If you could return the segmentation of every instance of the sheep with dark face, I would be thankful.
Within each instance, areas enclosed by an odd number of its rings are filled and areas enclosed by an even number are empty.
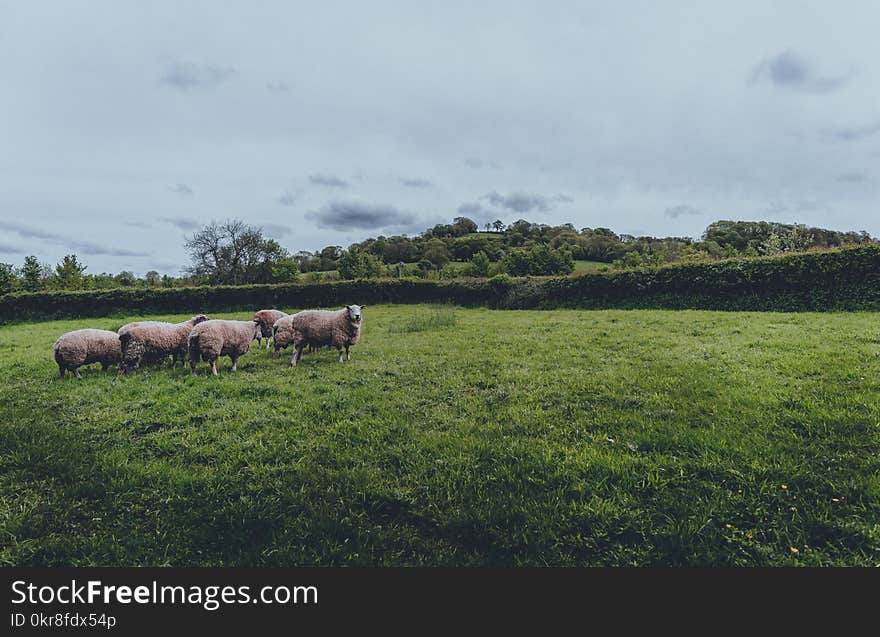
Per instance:
[[[119,375],[138,368],[142,363],[155,363],[165,361],[168,356],[172,356],[172,367],[178,358],[182,361],[186,360],[188,335],[194,326],[209,319],[203,313],[176,324],[155,321],[141,322],[135,325],[128,324],[120,328],[118,337],[122,352],[122,363],[119,368]]]
[[[350,347],[359,343],[362,325],[362,310],[367,306],[349,305],[344,309],[336,311],[318,310],[308,310],[297,313],[291,317],[292,342],[294,346],[294,351],[291,362],[291,366],[295,366],[302,355],[303,347],[308,346],[313,347],[330,346],[336,348],[339,354],[339,363],[343,362],[343,348],[347,360],[350,360]]]
[[[65,372],[70,370],[77,378],[81,378],[79,367],[95,362],[100,362],[104,372],[112,364],[119,364],[121,357],[121,351],[119,339],[116,333],[107,330],[93,329],[81,329],[64,334],[58,338],[54,344],[54,358],[58,365],[61,378],[65,378]]]
[[[273,335],[273,327],[276,321],[288,315],[284,312],[274,309],[266,309],[255,312],[253,320],[259,322],[261,329],[261,337],[266,339],[266,349],[270,348],[270,339]]]
[[[196,365],[200,357],[204,361],[209,363],[213,375],[217,376],[216,360],[221,356],[229,356],[232,362],[232,372],[237,371],[237,362],[239,357],[247,353],[252,342],[261,331],[260,323],[256,320],[244,321],[215,319],[203,322],[193,327],[188,337],[188,346],[191,372],[195,374]]]

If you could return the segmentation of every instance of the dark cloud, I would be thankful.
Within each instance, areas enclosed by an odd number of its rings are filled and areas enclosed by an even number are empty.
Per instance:
[[[414,188],[427,188],[433,186],[432,182],[422,179],[416,178],[414,179],[401,179],[400,182],[403,186]]]
[[[399,210],[391,205],[375,205],[358,202],[331,202],[318,211],[308,213],[306,217],[317,222],[319,227],[342,231],[359,229],[368,230],[412,228],[417,222],[417,218],[413,214]]]
[[[160,84],[171,88],[184,90],[215,87],[231,77],[236,72],[232,68],[209,65],[201,65],[186,62],[173,64],[168,67],[160,80]]]
[[[294,194],[288,191],[286,191],[276,200],[278,204],[289,207],[294,206],[297,198]]]
[[[159,221],[173,225],[182,230],[193,230],[202,227],[200,223],[192,219],[184,217],[162,217]]]
[[[102,255],[128,257],[143,257],[150,256],[149,253],[109,247],[86,241],[77,240],[66,235],[24,225],[17,223],[0,221],[0,229],[13,232],[26,239],[36,239],[62,246],[74,252],[87,255]]]
[[[818,93],[824,93],[833,91],[843,86],[851,77],[853,73],[837,76],[819,76],[806,61],[791,51],[785,51],[763,61],[753,71],[751,81],[754,82],[766,79],[776,86],[782,88]]]
[[[835,129],[832,133],[838,140],[850,142],[859,140],[870,137],[880,132],[880,122],[875,122],[877,123],[861,126]]]
[[[186,184],[180,183],[168,187],[171,191],[184,196],[191,196],[195,193],[192,188]]]
[[[329,175],[315,174],[317,175],[310,175],[309,178],[310,182],[314,184],[323,186],[344,188],[348,186],[347,182],[335,176]]]
[[[264,224],[261,226],[264,233],[270,237],[275,238],[283,237],[292,233],[292,229],[287,226],[279,224],[273,224]]]
[[[557,195],[549,197],[537,194],[519,192],[515,192],[508,195],[502,195],[495,191],[492,191],[481,198],[488,200],[491,205],[506,208],[520,213],[524,213],[533,211],[548,212],[553,208],[555,203],[559,202],[570,203],[573,199],[565,195]]]
[[[667,208],[664,212],[665,215],[672,218],[677,218],[681,216],[700,215],[703,213],[698,209],[688,205],[681,204],[679,205]]]
[[[467,202],[460,205],[457,209],[458,215],[477,215],[490,212],[483,208],[481,204],[477,202]]]

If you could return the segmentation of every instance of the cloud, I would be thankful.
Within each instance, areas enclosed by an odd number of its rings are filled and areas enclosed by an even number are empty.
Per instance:
[[[490,160],[483,160],[478,158],[470,157],[465,160],[465,164],[469,167],[473,169],[479,169],[484,167],[494,169],[499,169],[502,167],[497,163]]]
[[[236,72],[232,68],[209,65],[199,65],[186,62],[172,64],[166,68],[165,72],[160,80],[160,85],[181,90],[186,90],[204,88],[213,88],[230,78]]]
[[[8,244],[0,243],[0,253],[5,254],[22,254],[26,251],[20,246],[17,246]]]
[[[681,216],[687,216],[700,215],[703,213],[698,209],[688,205],[681,204],[676,206],[666,208],[664,212],[665,215],[672,218],[677,218]]]
[[[192,219],[184,217],[163,217],[158,220],[173,225],[182,230],[193,230],[202,227],[200,223]]]
[[[151,228],[152,226],[146,222],[138,221],[124,221],[123,225],[134,227],[143,228]]]
[[[290,91],[290,85],[285,82],[271,82],[266,84],[267,90],[272,93],[282,93]]]
[[[515,192],[508,195],[502,195],[495,191],[492,191],[481,198],[488,200],[491,205],[502,207],[521,213],[534,211],[547,212],[553,208],[555,203],[560,202],[569,203],[573,201],[571,197],[564,195],[557,195],[549,197],[537,194],[519,192]]]
[[[832,131],[832,135],[839,140],[844,141],[856,141],[870,137],[880,132],[880,121],[872,124],[860,126],[844,128],[840,128]]]
[[[310,175],[309,179],[311,183],[324,186],[344,188],[348,186],[347,182],[335,176],[329,175],[315,174],[317,175]]]
[[[36,239],[62,246],[71,251],[87,255],[102,255],[132,257],[142,257],[151,256],[147,253],[119,248],[109,247],[86,241],[77,240],[66,235],[24,225],[17,223],[0,221],[0,229],[13,232],[26,239]]]
[[[297,198],[294,194],[288,191],[286,191],[276,200],[278,204],[289,207],[294,206]]]
[[[489,211],[483,208],[481,204],[477,202],[467,202],[460,205],[457,209],[458,215],[478,215],[484,213],[488,213]]]
[[[418,178],[410,179],[404,179],[399,180],[401,184],[407,187],[414,188],[427,188],[433,185],[430,181]]]
[[[836,179],[840,182],[853,184],[864,183],[870,181],[868,177],[861,173],[844,173],[837,175]]]
[[[291,234],[292,230],[290,227],[279,224],[273,224],[263,224],[261,227],[264,232],[271,237],[276,238],[282,237]]]
[[[819,76],[804,59],[791,51],[784,51],[759,63],[752,73],[751,79],[752,83],[766,79],[776,87],[815,93],[825,93],[833,91],[843,86],[853,76],[852,72],[837,76]]]
[[[399,210],[392,205],[376,205],[357,202],[331,202],[318,211],[307,213],[306,218],[316,221],[319,227],[343,231],[358,229],[368,230],[389,229],[400,229],[411,228],[417,222],[417,218],[413,214]]]
[[[192,188],[186,184],[180,183],[168,187],[171,191],[184,196],[191,196],[195,193]]]

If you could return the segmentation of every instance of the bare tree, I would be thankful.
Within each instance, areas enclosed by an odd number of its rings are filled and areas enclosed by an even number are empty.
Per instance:
[[[263,238],[261,229],[250,226],[238,219],[230,219],[221,224],[214,222],[205,227],[186,240],[185,247],[190,256],[192,264],[187,270],[189,274],[206,278],[210,283],[239,285],[237,284],[271,282],[273,262],[289,256],[277,242]]]

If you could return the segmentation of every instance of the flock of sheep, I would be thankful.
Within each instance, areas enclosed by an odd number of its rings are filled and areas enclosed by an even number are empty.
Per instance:
[[[306,346],[313,348],[327,346],[336,348],[342,363],[344,348],[346,359],[350,360],[350,347],[358,343],[362,324],[361,310],[367,306],[349,305],[339,311],[309,310],[290,315],[275,309],[257,311],[251,321],[210,319],[202,313],[178,324],[154,321],[140,321],[125,324],[116,332],[97,329],[80,329],[61,335],[54,344],[54,356],[61,378],[68,370],[80,379],[79,367],[99,361],[103,370],[116,363],[120,375],[136,369],[142,364],[161,363],[172,357],[172,368],[179,358],[183,362],[188,358],[193,375],[200,358],[209,365],[213,375],[218,375],[216,363],[219,356],[228,356],[232,362],[232,371],[236,371],[238,358],[248,352],[254,339],[261,345],[265,337],[267,350],[271,340],[274,344],[274,358],[280,357],[280,350],[293,345],[292,366],[296,366]]]

